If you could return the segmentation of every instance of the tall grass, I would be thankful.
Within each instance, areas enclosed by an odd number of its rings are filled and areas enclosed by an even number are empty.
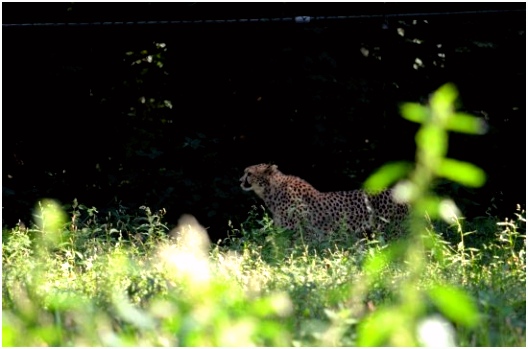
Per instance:
[[[436,93],[437,100],[426,107],[406,106],[407,118],[419,121],[428,141],[418,145],[417,165],[390,164],[366,183],[370,188],[396,181],[404,173],[408,179],[396,190],[413,205],[412,230],[407,238],[387,244],[375,241],[355,242],[344,234],[335,234],[322,244],[311,246],[292,240],[292,232],[276,228],[264,210],[254,207],[247,221],[219,243],[211,244],[204,229],[190,216],[183,217],[175,229],[170,230],[164,222],[164,212],[153,212],[145,206],[134,212],[121,207],[104,214],[75,202],[64,209],[52,200],[44,200],[35,208],[35,224],[28,229],[21,226],[3,230],[2,253],[2,345],[9,346],[322,346],[395,345],[525,346],[526,338],[526,256],[525,213],[519,206],[510,218],[486,217],[470,222],[461,218],[452,202],[435,196],[430,189],[435,177],[446,177],[470,185],[479,185],[483,179],[477,168],[445,159],[446,148],[438,147],[431,153],[424,149],[432,138],[447,147],[446,131],[453,128],[476,131],[479,124],[453,111],[454,92],[448,88]],[[462,126],[452,121],[451,116],[462,116]],[[435,222],[440,217],[447,218],[447,226]],[[435,220],[425,219],[424,210]]]

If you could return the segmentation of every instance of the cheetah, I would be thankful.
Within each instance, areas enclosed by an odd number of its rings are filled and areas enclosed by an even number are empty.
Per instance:
[[[331,234],[344,229],[359,239],[370,237],[373,232],[386,232],[389,228],[391,234],[398,229],[402,229],[402,223],[408,215],[408,208],[406,204],[396,202],[392,196],[392,190],[386,190],[376,194],[370,194],[362,190],[327,192],[320,192],[307,182],[299,177],[283,174],[275,164],[258,164],[246,168],[240,180],[243,191],[252,191],[264,201],[265,205],[271,213],[276,226],[297,232],[302,231],[309,240],[321,241]]]

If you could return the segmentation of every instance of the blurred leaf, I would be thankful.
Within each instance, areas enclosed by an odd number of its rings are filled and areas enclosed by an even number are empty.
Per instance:
[[[370,255],[367,257],[363,266],[363,271],[368,275],[376,275],[380,274],[383,269],[387,267],[391,259],[390,253],[386,250],[377,253],[373,255]]]
[[[421,213],[427,213],[428,216],[433,219],[438,218],[440,209],[441,199],[435,196],[427,195],[429,196],[424,197],[419,206],[416,207],[416,210]]]
[[[366,319],[367,320],[361,322],[358,328],[358,337],[357,346],[373,347],[378,346],[383,346],[388,340],[397,322],[398,318],[394,316],[394,312],[389,310],[379,310]]]
[[[412,164],[407,162],[392,162],[384,165],[373,173],[364,183],[364,189],[374,191],[379,191],[385,189],[398,180],[406,176],[410,172],[412,168]]]
[[[359,324],[358,329],[358,335],[357,346],[366,346],[370,347],[381,346],[415,346],[416,343],[411,332],[409,324],[410,320],[407,314],[402,313],[401,309],[393,308],[379,309]]]
[[[440,122],[444,123],[449,116],[453,109],[454,104],[458,96],[458,92],[456,88],[453,84],[449,83],[440,87],[432,96],[430,100],[430,106],[435,116],[440,119]]]
[[[452,347],[456,346],[456,336],[455,331],[451,323],[441,316],[434,314],[436,315],[429,316],[418,323],[417,328],[418,336],[420,345],[428,347]]]
[[[63,229],[67,220],[67,217],[60,204],[56,200],[50,199],[43,199],[34,210],[34,217],[40,229],[43,233],[42,237],[45,244],[49,247],[58,245],[63,237]]]
[[[487,129],[487,125],[483,119],[474,116],[466,113],[455,113],[448,121],[446,127],[448,130],[458,132],[472,134],[482,134],[486,133]]]
[[[17,335],[15,332],[14,325],[10,322],[8,321],[12,319],[6,319],[5,316],[6,312],[2,312],[2,347],[10,347],[15,346],[15,337],[16,339]]]
[[[486,178],[485,172],[481,169],[473,164],[452,159],[443,159],[437,171],[438,175],[451,180],[467,186],[474,187],[478,187],[482,186],[485,182]]]
[[[404,103],[400,108],[401,115],[406,119],[413,122],[420,123],[424,123],[430,115],[429,109],[426,107],[417,103]]]
[[[429,295],[432,301],[446,317],[458,324],[470,327],[476,326],[479,322],[479,315],[477,307],[471,298],[464,292],[452,286],[446,285],[438,285],[429,290]]]
[[[432,125],[428,125],[423,127],[417,132],[416,137],[416,143],[418,148],[424,150],[428,157],[425,161],[432,161],[432,156],[437,157],[444,157],[447,153],[448,145],[448,141],[446,132],[438,127]]]
[[[454,219],[456,219],[461,216],[461,214],[460,210],[452,199],[442,199],[439,205],[439,214],[441,218],[445,221],[449,223],[452,223]]]

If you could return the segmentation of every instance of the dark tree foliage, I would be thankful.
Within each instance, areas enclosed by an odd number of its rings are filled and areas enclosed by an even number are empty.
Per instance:
[[[485,136],[474,137],[453,135],[450,156],[477,164],[487,171],[489,181],[483,189],[473,190],[439,182],[438,190],[455,198],[467,216],[510,215],[516,203],[525,203],[525,11],[502,11],[524,9],[524,4],[315,4],[311,3],[227,4],[182,3],[178,4],[141,4],[38,3],[32,4],[4,4],[4,24],[27,23],[150,21],[316,16],[366,16],[354,19],[322,19],[303,24],[290,22],[52,26],[6,26],[3,31],[3,224],[11,225],[21,219],[26,221],[37,199],[50,196],[69,204],[76,197],[81,203],[103,209],[123,205],[134,209],[145,204],[154,209],[166,208],[169,221],[176,222],[181,213],[193,213],[209,230],[213,239],[224,236],[229,219],[236,225],[243,221],[252,205],[260,202],[240,190],[238,180],[246,166],[262,162],[276,162],[284,172],[299,175],[321,190],[346,190],[357,188],[370,172],[389,160],[413,160],[415,126],[398,117],[398,104],[407,101],[426,101],[429,93],[446,82],[454,82],[461,92],[461,109],[484,117],[491,127]],[[456,11],[470,11],[465,14],[437,15]],[[404,18],[390,14],[416,13]]]

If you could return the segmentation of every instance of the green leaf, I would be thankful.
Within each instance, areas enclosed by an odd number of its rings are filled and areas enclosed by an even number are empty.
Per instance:
[[[384,309],[379,309],[365,319],[361,321],[358,327],[356,346],[366,346],[370,347],[387,346],[416,346],[416,343],[411,332],[411,328],[410,324],[412,321],[409,315],[395,307],[389,307]]]
[[[404,103],[400,108],[401,115],[406,119],[413,122],[420,123],[424,124],[430,114],[429,109],[426,107],[417,103]]]
[[[423,150],[427,156],[426,161],[434,162],[439,157],[443,157],[447,154],[448,144],[448,140],[447,133],[442,129],[434,125],[426,125],[421,128],[417,133],[415,138],[418,149]]]
[[[475,327],[479,322],[479,315],[477,307],[471,298],[463,291],[448,285],[437,285],[429,290],[429,295],[432,301],[446,317],[458,324],[469,327]]]
[[[407,246],[407,242],[403,239],[400,241],[396,241],[392,242],[388,248],[374,252],[371,250],[365,259],[362,268],[362,270],[367,277],[367,283],[368,283],[374,280],[378,277],[381,276],[383,271],[388,267],[394,264],[399,257],[403,254]]]
[[[383,346],[388,340],[394,331],[397,318],[395,315],[394,311],[386,310],[379,310],[365,320],[360,323],[358,330],[357,346],[371,347],[378,346]]]
[[[478,167],[470,163],[460,161],[452,159],[443,159],[437,171],[438,175],[450,180],[454,181],[466,186],[473,187],[479,187],[484,184],[486,179],[486,175],[484,171]]]
[[[472,134],[484,134],[487,130],[487,126],[486,122],[482,119],[466,113],[455,113],[448,121],[446,125],[446,129],[457,132]]]
[[[16,346],[17,344],[15,339],[18,337],[19,339],[18,335],[13,327],[14,327],[10,322],[6,321],[6,317],[5,319],[4,314],[3,312],[2,321],[2,347]]]
[[[392,257],[390,253],[386,250],[377,253],[373,255],[369,255],[366,259],[362,268],[365,273],[370,276],[371,275],[376,276],[380,274],[390,263]]]
[[[423,214],[427,213],[427,215],[433,219],[439,218],[439,214],[441,199],[435,196],[431,195],[427,195],[421,200],[420,205],[417,206],[416,209],[423,217]]]
[[[434,93],[430,100],[430,105],[432,109],[435,113],[443,113],[451,110],[458,96],[458,92],[454,84],[448,83],[442,86],[436,91]]]
[[[371,191],[379,191],[385,189],[398,180],[404,177],[410,172],[412,168],[412,164],[407,162],[393,162],[384,165],[373,173],[372,175],[368,177],[364,184],[364,189]]]

